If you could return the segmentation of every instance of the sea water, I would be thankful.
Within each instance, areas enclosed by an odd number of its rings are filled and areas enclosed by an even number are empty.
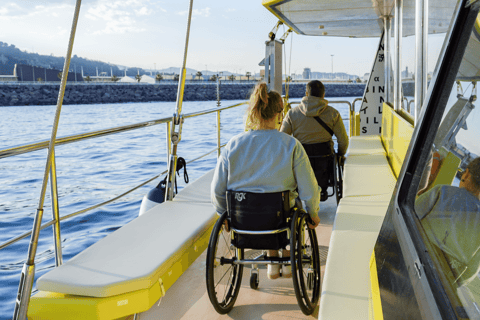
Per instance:
[[[161,124],[126,132],[59,146],[55,147],[60,216],[64,216],[108,200],[127,191],[167,169],[166,124]],[[0,244],[31,230],[39,203],[48,150],[44,149],[26,154],[0,159]],[[63,260],[65,262],[99,240],[137,217],[143,196],[160,181],[160,177],[151,183],[110,204],[63,221],[61,225]],[[175,102],[77,105],[63,105],[56,138],[169,117],[175,112]],[[29,143],[50,139],[56,106],[17,106],[13,107],[0,107],[0,150]],[[22,267],[26,260],[30,236],[0,251],[0,320],[11,319]],[[177,154],[188,162],[216,148],[217,144],[216,122],[218,116],[214,113],[185,120]],[[36,257],[36,279],[56,266],[52,227],[41,230]],[[244,131],[245,105],[221,112],[221,144],[226,143],[233,136]],[[188,165],[187,170],[190,181],[194,181],[215,166],[217,153],[212,154]],[[186,114],[216,108],[216,101],[183,102],[182,113]],[[43,224],[52,220],[50,189],[48,185],[45,199]],[[341,114],[348,132],[349,105],[345,104],[332,104]],[[185,184],[182,171],[178,177],[179,191]],[[237,104],[244,101],[222,101],[222,107]],[[328,99],[332,101],[342,100],[352,102],[355,97]]]

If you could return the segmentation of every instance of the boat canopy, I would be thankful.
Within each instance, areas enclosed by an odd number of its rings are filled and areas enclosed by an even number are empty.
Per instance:
[[[463,57],[457,76],[457,80],[464,81],[479,81],[480,79],[480,19],[480,13],[477,17],[474,27],[471,34],[470,39],[467,45],[466,51]]]
[[[349,0],[345,1],[333,0],[263,0],[262,4],[270,11],[298,34],[315,36],[358,37],[380,37],[383,31],[383,16],[393,15],[395,0]],[[456,5],[457,0],[429,0],[429,33],[445,33],[450,23],[452,8]],[[403,4],[403,36],[415,35],[415,0],[405,0]]]

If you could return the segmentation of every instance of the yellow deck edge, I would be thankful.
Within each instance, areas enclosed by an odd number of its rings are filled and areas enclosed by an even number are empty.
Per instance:
[[[408,149],[413,132],[413,126],[410,121],[410,119],[405,119],[399,114],[393,110],[394,109],[384,102],[382,113],[382,131],[381,136],[382,142],[387,153],[388,160],[396,178],[398,178],[404,159]]]
[[[212,232],[216,218],[207,230],[201,234],[179,259],[161,274],[152,287],[149,288],[114,296],[101,298],[71,295],[41,291],[32,297],[30,301],[28,313],[28,319],[33,320],[57,320],[69,319],[73,320],[90,319],[115,319],[124,317],[149,310],[164,294],[188,268],[203,252],[207,248],[211,232]],[[165,262],[165,264],[172,264],[171,258]],[[162,265],[159,269],[164,269]]]
[[[378,275],[376,265],[375,252],[373,251],[371,256],[370,263],[370,287],[369,316],[369,320],[383,320],[383,314],[381,302],[379,285],[378,280]]]

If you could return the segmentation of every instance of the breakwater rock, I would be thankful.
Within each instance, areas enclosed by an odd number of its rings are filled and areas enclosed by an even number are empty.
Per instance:
[[[149,84],[136,83],[132,84],[112,83],[92,84],[94,83],[67,84],[63,104],[89,104],[112,103],[139,102],[162,101],[176,101],[178,83],[165,83]],[[36,84],[13,83],[0,85],[0,106],[43,105],[56,105],[59,91],[59,84]],[[189,83],[185,84],[184,101],[196,101],[217,100],[217,83],[213,82]],[[220,100],[247,100],[255,85],[254,82],[239,83],[235,82],[220,82]],[[362,83],[325,83],[326,91],[326,97],[335,97],[362,96],[366,85]],[[306,83],[291,83],[289,87],[289,97],[298,98],[305,96]]]

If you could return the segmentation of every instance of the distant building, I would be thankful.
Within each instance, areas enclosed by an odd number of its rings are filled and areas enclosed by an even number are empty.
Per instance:
[[[123,76],[125,77],[120,77],[122,78],[118,81],[121,82],[125,82],[130,83],[137,82],[136,80],[131,77],[127,76]]]
[[[405,70],[401,72],[401,77],[402,79],[409,78],[407,79],[412,79],[412,75],[414,74],[410,73],[409,74],[408,67],[407,65]]]
[[[307,79],[307,80],[311,78],[311,69],[309,68],[304,68],[303,74],[301,75],[303,75],[303,79]]]
[[[0,75],[0,82],[14,82],[18,80],[16,76],[12,75]]]
[[[143,75],[140,81],[142,83],[148,83],[155,84],[156,82],[155,78],[148,75]]]
[[[40,81],[42,82],[47,81],[61,81],[59,75],[62,71],[57,69],[53,69],[21,64],[15,64],[13,76],[17,77],[18,81]],[[83,78],[81,74],[73,72],[68,72],[67,81],[70,82],[83,82]]]
[[[113,82],[111,76],[106,75],[106,72],[105,75],[94,76],[90,76],[89,78],[91,82]]]

